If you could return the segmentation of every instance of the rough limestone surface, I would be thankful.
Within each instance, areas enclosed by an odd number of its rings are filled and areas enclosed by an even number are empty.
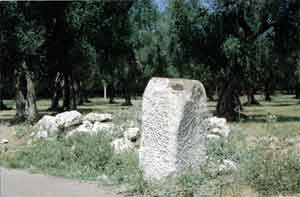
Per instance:
[[[207,123],[209,132],[209,134],[214,135],[221,137],[228,137],[231,131],[231,130],[225,118],[211,117],[207,119]]]
[[[68,137],[78,134],[91,134],[93,133],[92,128],[93,128],[93,124],[89,121],[83,121],[81,125],[74,129],[68,132],[66,136]]]
[[[107,122],[95,122],[93,126],[92,131],[93,132],[97,134],[98,133],[105,132],[103,133],[108,133],[112,134],[113,133],[114,125],[113,123]]]
[[[88,114],[82,119],[85,120],[89,121],[93,123],[98,122],[108,122],[112,121],[112,114],[106,113],[98,113],[92,112]]]
[[[128,128],[124,133],[124,137],[129,140],[133,142],[138,140],[138,139],[140,136],[140,129],[138,128]]]
[[[204,87],[199,81],[179,79],[157,78],[152,78],[148,84],[143,96],[143,104],[141,145],[139,154],[140,166],[144,173],[145,180],[158,180],[169,176],[176,175],[188,168],[197,169],[207,161],[206,149],[206,141],[207,130],[204,124],[204,119],[208,117],[208,112],[206,104],[206,95]]]
[[[82,114],[77,111],[67,111],[69,112],[64,112],[56,115],[55,117],[56,119],[56,123],[57,123],[59,128],[67,128],[71,127],[76,126],[82,123]]]
[[[56,121],[56,118],[52,116],[46,115],[44,117],[38,121],[34,127],[34,128],[37,132],[37,138],[47,138],[49,136],[53,136],[57,135],[60,131],[60,130]]]
[[[136,145],[127,139],[125,138],[119,138],[114,140],[113,140],[111,144],[112,147],[114,151],[114,153],[119,154],[124,152],[128,152],[129,151],[134,150],[135,146]]]

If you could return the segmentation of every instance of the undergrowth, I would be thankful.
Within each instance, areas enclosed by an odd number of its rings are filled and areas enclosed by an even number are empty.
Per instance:
[[[112,139],[110,136],[100,134],[96,136],[80,135],[65,139],[63,138],[55,140],[37,141],[17,151],[13,154],[0,154],[0,164],[15,168],[24,168],[40,172],[44,172],[49,174],[85,180],[97,180],[104,184],[117,185],[121,185],[125,186],[127,192],[133,193],[137,196],[162,197],[219,196],[242,196],[241,189],[245,185],[252,188],[256,191],[263,194],[272,194],[285,193],[289,194],[300,193],[300,156],[294,149],[292,145],[290,148],[284,140],[274,140],[272,137],[259,139],[254,143],[247,142],[245,136],[241,135],[239,131],[233,131],[228,139],[209,142],[208,149],[208,160],[207,165],[203,166],[197,170],[188,170],[177,177],[169,178],[163,181],[149,182],[144,181],[143,176],[138,164],[138,157],[136,152],[129,152],[121,154],[114,154],[110,144]],[[219,167],[225,159],[237,163],[237,170],[220,171]]]

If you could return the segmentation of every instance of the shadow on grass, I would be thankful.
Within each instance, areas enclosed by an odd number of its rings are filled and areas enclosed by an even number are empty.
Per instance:
[[[279,104],[274,103],[272,104],[263,105],[262,107],[283,107],[296,106],[300,104],[298,103],[277,103]]]
[[[278,123],[295,122],[299,122],[300,124],[300,116],[290,116],[280,115],[276,115],[277,119],[276,122]],[[256,123],[266,123],[267,121],[267,115],[251,115],[253,116],[249,116],[249,118],[240,123],[247,123],[251,122]]]

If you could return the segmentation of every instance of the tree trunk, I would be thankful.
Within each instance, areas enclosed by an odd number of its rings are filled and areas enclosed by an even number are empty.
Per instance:
[[[3,90],[2,91],[3,87],[1,79],[1,72],[0,74],[0,110],[7,110],[8,108],[4,105],[2,92]]]
[[[61,95],[61,90],[62,84],[61,86],[62,75],[61,73],[57,73],[56,77],[55,77],[53,89],[53,94],[51,103],[50,110],[57,111],[59,108],[59,102]]]
[[[298,82],[297,81],[295,90],[296,98],[296,99],[300,99],[300,82]]]
[[[25,61],[23,61],[20,70],[16,71],[16,119],[20,121],[22,121],[26,120],[32,122],[36,120],[38,113],[37,114],[36,97],[34,81],[34,74],[28,68]]]
[[[36,97],[35,86],[34,82],[34,78],[33,73],[26,69],[25,71],[25,75],[27,87],[26,102],[26,119],[31,122],[35,121],[37,118],[38,112],[37,114]]]
[[[71,100],[70,89],[70,85],[69,74],[64,73],[64,85],[63,90],[64,88],[63,98],[64,96],[63,101],[63,110],[68,111],[71,109]]]
[[[270,102],[272,101],[271,94],[271,83],[268,81],[266,81],[265,84],[265,101]]]
[[[72,105],[72,109],[75,110],[77,109],[77,101],[78,91],[78,87],[72,75],[70,76],[71,90],[71,95]]]
[[[24,86],[24,76],[22,72],[20,71],[16,71],[16,83],[15,81],[16,89],[16,120],[19,121],[23,121],[26,119],[26,115],[25,111],[26,107],[25,95],[24,95],[26,90]]]
[[[114,104],[116,102],[114,101],[115,95],[115,90],[113,82],[109,84],[108,88],[109,92],[108,91],[109,95],[109,102],[110,104]]]
[[[222,93],[217,105],[217,115],[225,118],[230,121],[237,120],[238,120],[241,114],[240,111],[242,111],[242,106],[239,97],[238,93],[236,91],[237,83],[234,79],[230,81],[227,86],[225,86]]]
[[[253,105],[259,105],[259,103],[255,98],[255,91],[252,89],[250,89],[247,93],[247,101],[244,105],[248,106]]]
[[[125,80],[123,82],[123,87],[125,102],[121,105],[126,106],[132,106],[131,98],[130,87],[130,82],[129,82]]]
[[[107,86],[105,85],[103,85],[103,93],[104,95],[103,94],[104,97],[105,102],[107,99]]]
[[[82,88],[80,80],[76,80],[76,82],[78,89],[78,94],[77,92],[78,96],[77,95],[78,99],[78,105],[83,105],[84,103],[84,98],[83,93],[84,95]]]

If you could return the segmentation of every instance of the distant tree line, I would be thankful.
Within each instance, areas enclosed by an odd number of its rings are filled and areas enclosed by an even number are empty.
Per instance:
[[[141,93],[152,76],[167,77],[177,77],[200,80],[204,83],[209,98],[213,100],[216,94],[218,102],[216,111],[218,115],[233,120],[237,118],[239,110],[243,109],[239,96],[246,93],[248,100],[246,105],[258,104],[254,94],[259,91],[263,92],[267,101],[271,101],[271,96],[276,89],[283,89],[300,99],[300,12],[300,2],[296,0],[216,0],[208,7],[203,5],[200,0],[174,0],[166,1],[166,7],[161,9],[151,0],[117,0],[113,1],[20,1],[0,2],[0,109],[7,109],[3,101],[4,97],[14,97],[16,101],[16,119],[34,121],[38,114],[36,103],[37,97],[51,97],[51,110],[65,110],[76,109],[78,105],[84,104],[91,93],[98,94],[103,89],[107,89],[110,103],[114,103],[115,97],[124,97],[124,105],[131,105],[131,97]],[[62,99],[62,107],[58,104]]]

